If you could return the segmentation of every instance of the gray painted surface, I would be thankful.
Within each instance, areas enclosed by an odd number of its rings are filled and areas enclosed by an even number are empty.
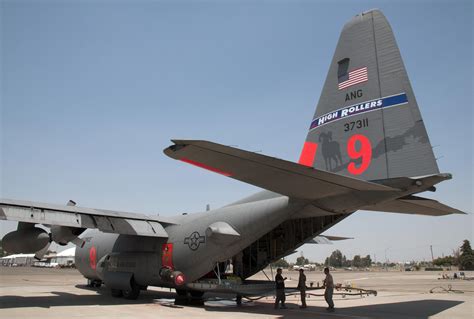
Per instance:
[[[269,263],[294,252],[298,247],[311,240],[359,209],[432,215],[436,216],[461,212],[438,202],[411,195],[432,189],[435,184],[451,178],[450,174],[439,174],[417,104],[390,27],[380,11],[370,11],[354,18],[344,26],[314,118],[340,108],[393,95],[406,94],[407,101],[399,105],[351,116],[311,129],[307,141],[319,144],[315,161],[314,168],[206,141],[188,141],[178,140],[164,152],[169,156],[266,189],[266,190],[221,208],[194,214],[165,218],[105,210],[10,200],[0,200],[0,219],[36,224],[58,225],[65,238],[80,233],[87,227],[80,240],[73,240],[78,246],[76,250],[76,267],[86,278],[104,281],[111,288],[127,290],[137,284],[142,288],[148,285],[187,288],[170,280],[171,275],[184,274],[187,283],[193,282],[221,267],[231,258],[240,265],[239,277],[245,279],[266,267]],[[366,171],[354,177],[347,172],[349,158],[345,146],[349,137],[355,134],[365,135],[371,142],[371,161]],[[338,78],[338,62],[349,57],[348,69],[367,67],[368,81],[339,90],[337,83],[347,81],[347,75]],[[365,120],[364,125],[344,131],[347,121]],[[30,240],[39,232],[30,227]],[[8,237],[17,239],[20,233],[14,233]],[[30,243],[24,249],[39,248]],[[362,163],[355,161],[356,167]]]
[[[314,164],[315,168],[332,171],[342,175],[355,176],[347,171],[347,166],[351,161],[346,151],[348,139],[354,134],[362,134],[369,138],[372,146],[372,159],[368,170],[355,177],[367,180],[382,179],[404,176],[419,176],[439,173],[437,165],[427,133],[395,39],[391,28],[383,14],[376,9],[356,16],[345,25],[340,36],[313,119],[341,108],[403,93],[407,95],[408,103],[363,113],[344,118],[313,129],[308,133],[307,140],[319,144]],[[338,85],[338,62],[349,57],[349,71],[367,66],[368,81],[339,90]],[[357,122],[352,130],[346,131],[345,125],[365,119],[368,121],[368,127],[357,128]],[[358,92],[363,96],[357,97]]]

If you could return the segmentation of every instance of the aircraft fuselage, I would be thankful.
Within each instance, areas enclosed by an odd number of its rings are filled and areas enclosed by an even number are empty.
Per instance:
[[[215,267],[216,263],[228,260],[287,219],[302,208],[302,204],[296,202],[292,203],[286,195],[278,197],[228,206],[214,210],[179,217],[180,221],[178,225],[167,226],[166,230],[169,235],[169,239],[149,237],[111,234],[103,233],[96,230],[88,230],[83,236],[85,243],[82,247],[76,247],[76,267],[86,278],[103,280],[105,272],[109,271],[133,273],[135,281],[142,286],[151,285],[164,286],[171,285],[160,278],[160,269],[165,266],[182,272],[185,276],[187,282],[195,281],[211,271]],[[234,230],[234,234],[225,231]]]

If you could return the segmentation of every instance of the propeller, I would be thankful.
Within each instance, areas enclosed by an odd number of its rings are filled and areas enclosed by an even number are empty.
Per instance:
[[[34,258],[39,261],[39,260],[43,259],[44,256],[47,252],[50,246],[52,241],[52,237],[51,233],[48,233],[49,239],[48,243],[45,246],[45,247],[35,253]]]
[[[51,225],[47,225],[51,228],[51,232],[48,233],[49,237],[49,241],[45,247],[40,250],[36,252],[34,258],[38,260],[41,260],[47,252],[50,246],[53,241],[53,237],[52,232],[53,230],[54,232],[54,227],[51,227]],[[81,246],[85,243],[84,242],[83,240],[77,237],[70,241],[71,242],[75,244],[77,246]],[[76,202],[73,200],[69,200],[66,205],[69,206],[76,206]]]
[[[52,237],[53,237],[51,232],[48,233],[49,238],[49,242],[45,245],[45,247],[35,253],[34,258],[38,260],[44,259],[43,258],[47,252],[50,246],[53,241]],[[70,240],[70,242],[79,247],[81,247],[84,245],[85,241],[82,239],[78,237],[74,238],[75,239]]]
[[[65,245],[69,242],[71,242],[77,246],[81,247],[84,245],[85,241],[78,237],[77,237],[83,230],[78,233],[76,233],[74,229],[65,226],[47,225],[51,229],[47,233],[49,237],[48,243],[41,249],[35,253],[34,258],[38,260],[42,259],[48,251],[52,242],[54,241],[61,245]],[[19,229],[26,228],[30,228],[34,227],[34,224],[20,223],[19,225]],[[76,202],[72,200],[67,201],[67,206],[76,206]]]

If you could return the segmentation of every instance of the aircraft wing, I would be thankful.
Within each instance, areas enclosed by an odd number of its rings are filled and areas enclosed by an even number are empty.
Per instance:
[[[311,200],[357,191],[366,191],[383,192],[398,191],[398,189],[316,169],[288,161],[206,141],[192,140],[172,140],[176,144],[164,149],[165,154],[172,158],[254,185],[278,193],[297,198]]]
[[[0,220],[6,220],[38,224],[65,226],[79,228],[94,228],[104,232],[111,233],[157,237],[169,237],[163,226],[172,223],[157,216],[149,216],[141,214],[71,206],[54,205],[35,202],[4,199],[0,199]]]
[[[410,214],[424,215],[435,216],[441,216],[451,214],[466,214],[466,213],[451,207],[443,204],[435,200],[425,198],[416,196],[407,196],[395,200],[379,203],[375,205],[367,206],[360,209],[364,209],[362,210],[388,212]]]

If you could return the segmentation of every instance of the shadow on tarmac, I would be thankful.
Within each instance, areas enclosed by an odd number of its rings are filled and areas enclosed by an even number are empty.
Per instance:
[[[136,300],[130,300],[123,298],[112,297],[109,290],[105,288],[90,288],[85,285],[76,285],[75,287],[80,289],[89,290],[97,293],[94,295],[80,295],[64,292],[49,292],[54,296],[30,296],[26,297],[9,295],[0,297],[0,309],[15,308],[34,307],[47,308],[61,306],[79,306],[98,305],[102,306],[113,305],[138,304],[146,304],[153,303],[155,299],[173,299],[177,296],[175,292],[142,291],[138,299]]]
[[[256,302],[253,307],[206,307],[206,311],[224,312],[236,312],[256,314],[264,314],[278,316],[285,318],[330,318],[334,319],[341,318],[351,318],[355,319],[370,318],[409,318],[426,319],[432,316],[463,303],[465,301],[437,300],[428,299],[424,300],[410,301],[351,307],[337,308],[335,312],[330,313],[325,310],[325,306],[309,306],[305,309],[300,309],[297,304],[287,303],[288,309],[273,309],[273,304]]]
[[[0,309],[32,307],[46,308],[62,306],[83,306],[98,305],[102,306],[132,304],[148,304],[157,303],[163,306],[179,309],[190,306],[199,306],[210,312],[219,312],[223,314],[235,312],[254,314],[264,314],[272,316],[279,316],[285,318],[305,318],[310,317],[329,318],[427,318],[463,303],[463,301],[439,300],[432,299],[400,302],[339,308],[333,313],[327,313],[324,307],[310,306],[305,309],[299,309],[298,305],[293,303],[287,303],[288,309],[274,309],[272,303],[258,301],[250,303],[245,303],[240,307],[235,306],[235,301],[225,300],[212,301],[212,297],[203,307],[202,302],[184,302],[174,299],[178,296],[173,292],[143,291],[137,300],[129,300],[122,298],[115,298],[110,295],[109,290],[104,288],[92,289],[77,284],[77,288],[95,291],[96,295],[79,295],[62,292],[51,292],[52,296],[32,296],[28,297],[18,296],[8,296],[0,297]]]

